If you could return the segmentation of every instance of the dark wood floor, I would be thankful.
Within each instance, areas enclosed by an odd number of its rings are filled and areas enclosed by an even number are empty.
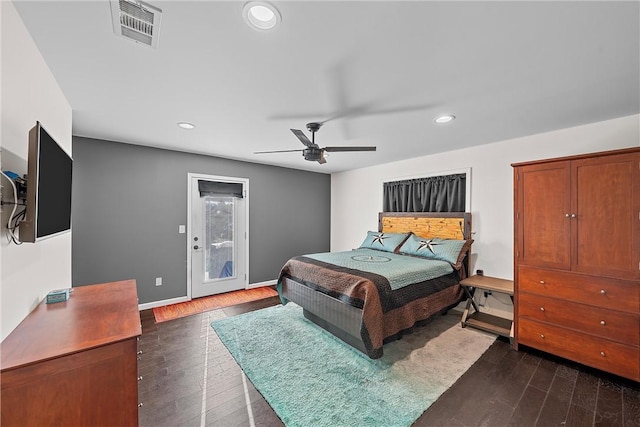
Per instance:
[[[640,426],[640,384],[619,378],[531,350],[515,352],[506,341],[497,340],[479,360],[416,421],[416,426],[601,426]],[[277,304],[276,297],[156,324],[151,309],[141,312],[143,331],[139,346],[143,353],[139,362],[139,400],[143,405],[139,411],[140,426],[283,426],[282,422],[247,379],[210,326],[211,321],[223,316],[231,316]]]

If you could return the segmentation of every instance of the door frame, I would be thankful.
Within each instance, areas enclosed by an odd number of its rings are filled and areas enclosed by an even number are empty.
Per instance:
[[[244,252],[245,262],[244,269],[245,273],[244,288],[247,289],[249,281],[249,178],[230,177],[195,173],[187,173],[187,233],[186,240],[187,262],[187,299],[192,301],[192,256],[190,236],[192,235],[192,223],[191,219],[192,209],[192,185],[193,179],[201,179],[211,181],[234,183],[241,183],[243,186],[243,196],[245,200],[245,245]]]

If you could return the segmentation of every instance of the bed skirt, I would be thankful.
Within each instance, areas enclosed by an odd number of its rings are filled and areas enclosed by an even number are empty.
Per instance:
[[[365,345],[361,338],[362,310],[344,303],[337,299],[303,285],[289,278],[284,277],[282,284],[282,296],[302,307],[305,317],[333,334],[350,345],[366,354]]]
[[[383,353],[382,348],[366,351],[372,344],[366,345],[363,338],[363,320],[362,309],[350,305],[328,295],[308,287],[288,277],[283,277],[280,296],[301,306],[305,317],[319,326],[328,331],[348,344],[374,359],[381,357]],[[447,310],[456,306],[462,300],[462,290],[459,284],[440,292],[433,300],[439,304],[432,307],[432,311],[422,319],[416,319],[416,324],[406,325],[405,329],[398,330],[386,337],[385,342],[401,337],[403,332],[437,314],[444,314]],[[364,338],[368,338],[366,333]]]

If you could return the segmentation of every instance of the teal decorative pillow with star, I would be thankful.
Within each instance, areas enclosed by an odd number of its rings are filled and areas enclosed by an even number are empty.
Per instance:
[[[395,252],[404,241],[408,237],[409,233],[388,233],[369,231],[366,238],[360,246],[362,248],[376,249],[388,252]]]
[[[469,249],[473,240],[462,240],[434,238],[428,239],[422,238],[412,234],[404,243],[400,248],[398,252],[421,257],[446,261],[453,265],[454,267],[459,268],[466,253]]]

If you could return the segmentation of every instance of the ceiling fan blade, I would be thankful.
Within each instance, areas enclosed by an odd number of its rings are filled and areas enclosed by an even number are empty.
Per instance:
[[[374,146],[338,146],[334,147],[327,147],[323,148],[324,151],[329,152],[344,152],[367,151],[376,151],[376,147]]]
[[[317,147],[317,145],[311,142],[308,138],[301,130],[295,129],[290,129],[294,134],[305,146],[310,147]]]
[[[300,152],[305,150],[303,149],[296,149],[292,150],[284,150],[268,151],[264,151],[254,152],[254,154],[259,154],[276,153],[295,152]]]
[[[272,115],[266,118],[272,120],[282,120],[302,122],[317,121],[318,118],[327,117],[328,115],[326,111],[312,111],[308,113],[287,114],[285,113]]]
[[[327,71],[327,76],[329,79],[329,86],[327,92],[334,110],[333,114],[325,119],[323,123],[347,117],[351,114],[352,110],[349,106],[348,91],[350,85],[347,84],[346,77],[348,73],[347,64],[343,61],[336,64]],[[352,139],[351,131],[351,127],[348,121],[342,120],[337,123],[342,132],[343,138],[347,140]]]
[[[370,116],[383,115],[423,111],[434,107],[434,104],[421,104],[419,105],[408,105],[390,108],[367,109],[361,112],[359,116]]]

